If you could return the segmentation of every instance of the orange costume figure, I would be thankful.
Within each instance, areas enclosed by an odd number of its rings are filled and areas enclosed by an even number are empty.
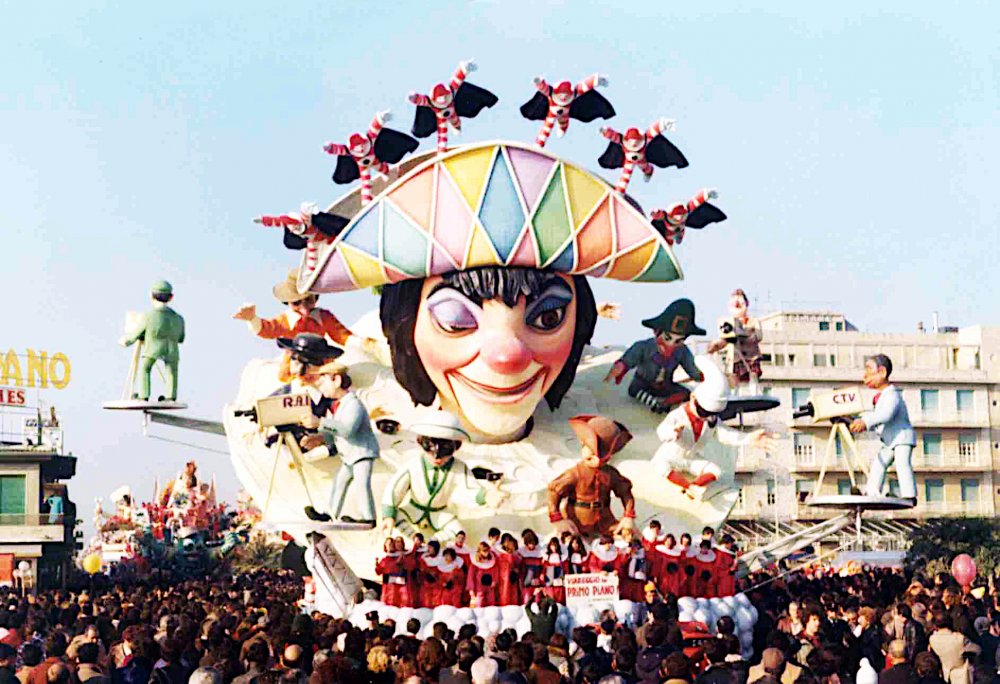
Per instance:
[[[602,416],[580,415],[568,420],[582,445],[580,462],[554,479],[548,486],[548,507],[550,521],[555,524],[557,533],[567,530],[590,536],[597,534],[614,534],[627,529],[634,529],[635,507],[631,481],[608,463],[611,457],[620,450],[633,438],[625,426]],[[621,522],[615,519],[610,508],[612,492],[622,501],[624,512]],[[565,512],[560,508],[565,501]]]
[[[353,346],[357,338],[330,311],[317,307],[318,295],[310,293],[300,293],[297,288],[298,270],[293,268],[286,279],[273,287],[274,297],[290,308],[272,319],[258,318],[255,305],[244,305],[232,318],[247,321],[252,332],[263,339],[293,338],[300,333],[311,333],[326,337],[331,343],[340,347]],[[279,371],[279,380],[286,383],[293,378],[289,368],[290,356],[287,352],[283,357]],[[377,341],[370,337],[357,341],[362,351],[371,355],[377,354]]]

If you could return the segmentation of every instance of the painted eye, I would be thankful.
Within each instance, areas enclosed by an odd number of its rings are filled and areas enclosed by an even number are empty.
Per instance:
[[[478,320],[476,314],[472,308],[472,304],[457,294],[446,290],[436,294],[428,302],[428,311],[435,324],[443,331],[450,334],[463,334],[476,330],[478,326]]]
[[[565,319],[568,306],[572,299],[572,292],[562,284],[546,289],[539,298],[528,307],[525,318],[527,325],[540,331],[547,332],[560,328]]]

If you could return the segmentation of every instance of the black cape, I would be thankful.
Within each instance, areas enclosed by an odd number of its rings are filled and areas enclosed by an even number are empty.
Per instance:
[[[464,82],[455,93],[452,104],[458,116],[464,118],[472,118],[478,115],[483,109],[491,107],[498,102],[498,98],[492,92],[468,82]],[[419,138],[424,138],[430,136],[436,131],[437,125],[436,114],[431,106],[422,105],[417,106],[414,123],[411,131],[413,135]]]
[[[582,122],[590,122],[598,118],[608,119],[615,116],[616,112],[610,102],[594,88],[586,93],[576,97],[570,105],[569,116]],[[521,115],[530,120],[545,120],[549,110],[549,99],[542,92],[537,92],[530,100],[520,107]]]
[[[383,128],[375,139],[373,147],[374,155],[378,161],[393,164],[397,163],[408,153],[415,151],[419,145],[416,139],[404,133],[388,128]],[[339,156],[333,176],[334,183],[343,184],[352,182],[360,177],[360,173],[356,160],[349,154]]]
[[[684,168],[688,166],[688,162],[679,149],[661,135],[657,135],[646,144],[645,151],[645,157],[648,162],[660,168],[666,168],[673,166]],[[598,160],[601,167],[609,169],[620,168],[624,165],[625,154],[621,144],[611,141],[605,151]]]

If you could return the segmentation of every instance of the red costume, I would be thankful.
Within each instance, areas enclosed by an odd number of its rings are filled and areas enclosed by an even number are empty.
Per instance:
[[[490,551],[489,557],[483,561],[479,560],[474,555],[470,557],[470,564],[467,575],[466,588],[470,597],[470,604],[474,607],[487,607],[497,605],[498,565],[496,555]]]
[[[420,603],[421,607],[433,608],[441,603],[441,588],[439,568],[444,559],[439,555],[434,557],[423,554],[418,560],[418,565],[420,577]]]
[[[406,606],[412,606],[412,598],[409,591],[407,566],[405,554],[394,552],[386,555],[377,561],[375,568],[377,574],[381,575],[383,580],[382,591],[382,600],[386,605],[399,607]]]
[[[444,560],[437,568],[438,580],[440,585],[439,604],[444,605],[460,606],[464,605],[465,587],[465,563],[461,557],[457,557],[451,564]]]
[[[500,550],[497,554],[497,571],[498,605],[502,606],[509,605],[521,605],[521,557],[516,553],[511,553]]]
[[[522,603],[526,603],[530,597],[545,585],[543,554],[541,549],[536,547],[533,551],[525,548],[518,551],[521,565]]]
[[[643,546],[639,545],[623,549],[620,559],[619,576],[620,598],[642,603],[645,599],[644,588],[648,578],[650,577],[646,552]]]
[[[620,565],[620,558],[618,550],[615,546],[605,547],[599,544],[595,544],[592,549],[586,563],[586,571],[591,573],[606,572],[618,572]]]
[[[694,596],[701,598],[713,598],[718,596],[718,584],[717,580],[718,566],[717,554],[714,550],[702,551],[691,560],[695,569],[694,580]]]
[[[670,549],[660,545],[655,550],[662,568],[658,576],[658,587],[663,595],[672,594],[676,597],[690,595],[690,592],[686,591],[687,579],[684,569],[687,564],[685,556],[677,545]]]
[[[546,553],[543,558],[544,580],[545,588],[544,593],[559,603],[565,603],[565,598],[564,577],[566,573],[566,562],[564,556],[560,553]]]
[[[731,596],[736,594],[736,576],[738,561],[738,555],[723,547],[719,547],[715,549],[717,557],[717,565],[716,574],[718,586],[717,585],[717,596]]]

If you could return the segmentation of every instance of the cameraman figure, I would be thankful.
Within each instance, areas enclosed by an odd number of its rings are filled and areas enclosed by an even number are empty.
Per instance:
[[[912,505],[916,505],[916,487],[911,461],[912,451],[916,443],[915,436],[901,390],[888,382],[892,369],[892,362],[885,354],[877,354],[866,359],[863,381],[867,387],[876,390],[873,410],[865,413],[851,422],[850,431],[855,434],[870,430],[876,431],[882,442],[882,447],[870,465],[866,491],[866,496],[881,497],[887,469],[895,462],[901,498],[909,500]]]

